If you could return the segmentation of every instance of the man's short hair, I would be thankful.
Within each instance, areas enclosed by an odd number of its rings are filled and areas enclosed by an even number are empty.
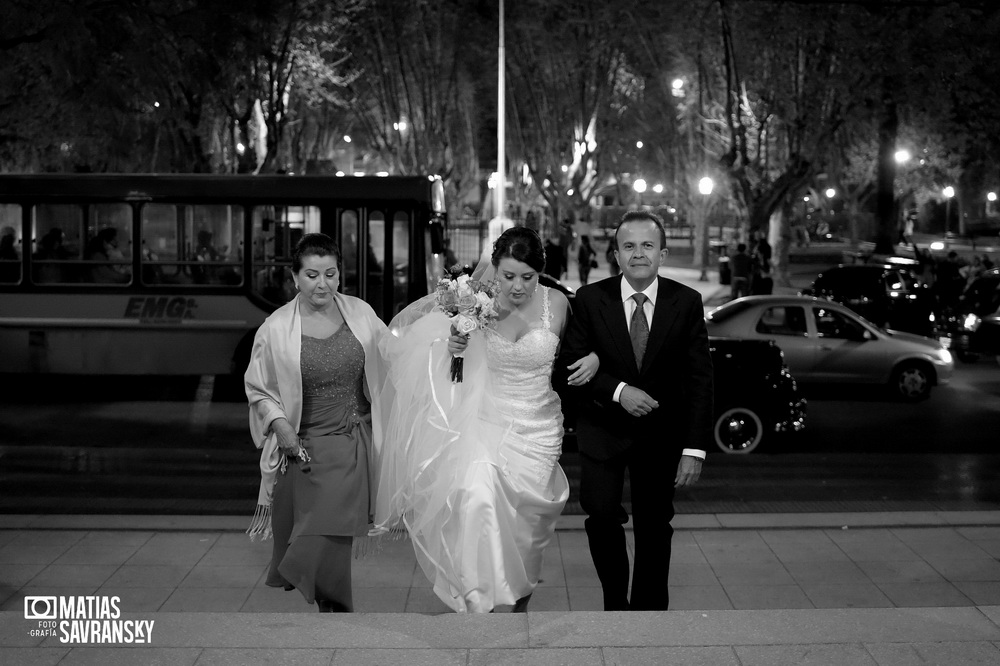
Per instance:
[[[617,249],[617,235],[622,225],[628,222],[639,221],[649,221],[654,223],[659,231],[661,243],[661,250],[666,248],[666,237],[662,219],[657,215],[648,211],[630,211],[624,214],[616,227],[611,242],[613,248]]]

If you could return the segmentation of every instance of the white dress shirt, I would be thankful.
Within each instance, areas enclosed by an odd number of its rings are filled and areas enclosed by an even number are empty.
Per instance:
[[[635,301],[632,297],[637,292],[624,277],[621,281],[621,294],[623,311],[627,325],[630,329],[632,316],[637,306]],[[643,305],[643,312],[650,327],[651,333],[651,324],[658,291],[658,279],[654,279],[652,283],[641,292],[647,297]],[[707,452],[697,449],[684,449],[681,454],[704,460]],[[628,385],[622,381],[616,389],[612,399],[620,404],[620,396],[623,389]]]

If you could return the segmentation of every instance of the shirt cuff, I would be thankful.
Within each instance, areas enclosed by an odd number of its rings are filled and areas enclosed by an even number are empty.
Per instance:
[[[615,391],[613,395],[613,402],[620,403],[620,397],[622,390],[628,385],[624,382],[620,382]]]
[[[705,460],[706,456],[706,451],[701,450],[697,449],[682,449],[682,456],[688,456],[700,459],[701,460]]]

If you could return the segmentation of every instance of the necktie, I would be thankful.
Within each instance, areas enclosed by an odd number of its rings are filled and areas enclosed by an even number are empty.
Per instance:
[[[648,338],[649,334],[649,326],[644,311],[643,306],[648,297],[641,293],[634,293],[631,298],[636,302],[636,306],[630,321],[630,335],[637,365],[641,369]]]

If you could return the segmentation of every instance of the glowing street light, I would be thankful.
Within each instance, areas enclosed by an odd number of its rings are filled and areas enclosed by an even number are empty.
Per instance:
[[[652,187],[654,193],[658,194],[662,194],[664,187],[662,184],[658,183]]]
[[[638,149],[642,149],[644,144],[643,143],[640,139],[639,141],[636,141],[636,148]]]
[[[947,186],[941,191],[946,200],[946,208],[945,231],[947,234],[950,230],[950,213],[951,201],[955,194],[955,189],[951,186]]]
[[[699,277],[699,281],[708,281],[708,275],[707,271],[708,267],[709,243],[709,229],[707,215],[707,197],[712,194],[714,187],[714,182],[712,178],[705,176],[700,179],[698,183],[698,192],[705,196],[704,206],[701,206],[700,223],[703,227],[702,231],[700,252],[701,260],[701,273]]]
[[[826,189],[825,194],[828,198],[833,199],[836,195],[836,190],[833,188],[830,188]]]
[[[997,200],[997,193],[992,191],[991,191],[987,193],[986,197],[989,202],[996,202]]]
[[[350,143],[352,142],[352,138],[348,135],[344,135],[343,139],[345,143]]]
[[[911,154],[908,150],[904,149],[900,149],[894,153],[894,157],[895,161],[899,164],[903,164],[910,160]]]
[[[647,188],[647,182],[643,179],[639,178],[634,181],[633,186],[634,191],[640,195],[645,192]]]

